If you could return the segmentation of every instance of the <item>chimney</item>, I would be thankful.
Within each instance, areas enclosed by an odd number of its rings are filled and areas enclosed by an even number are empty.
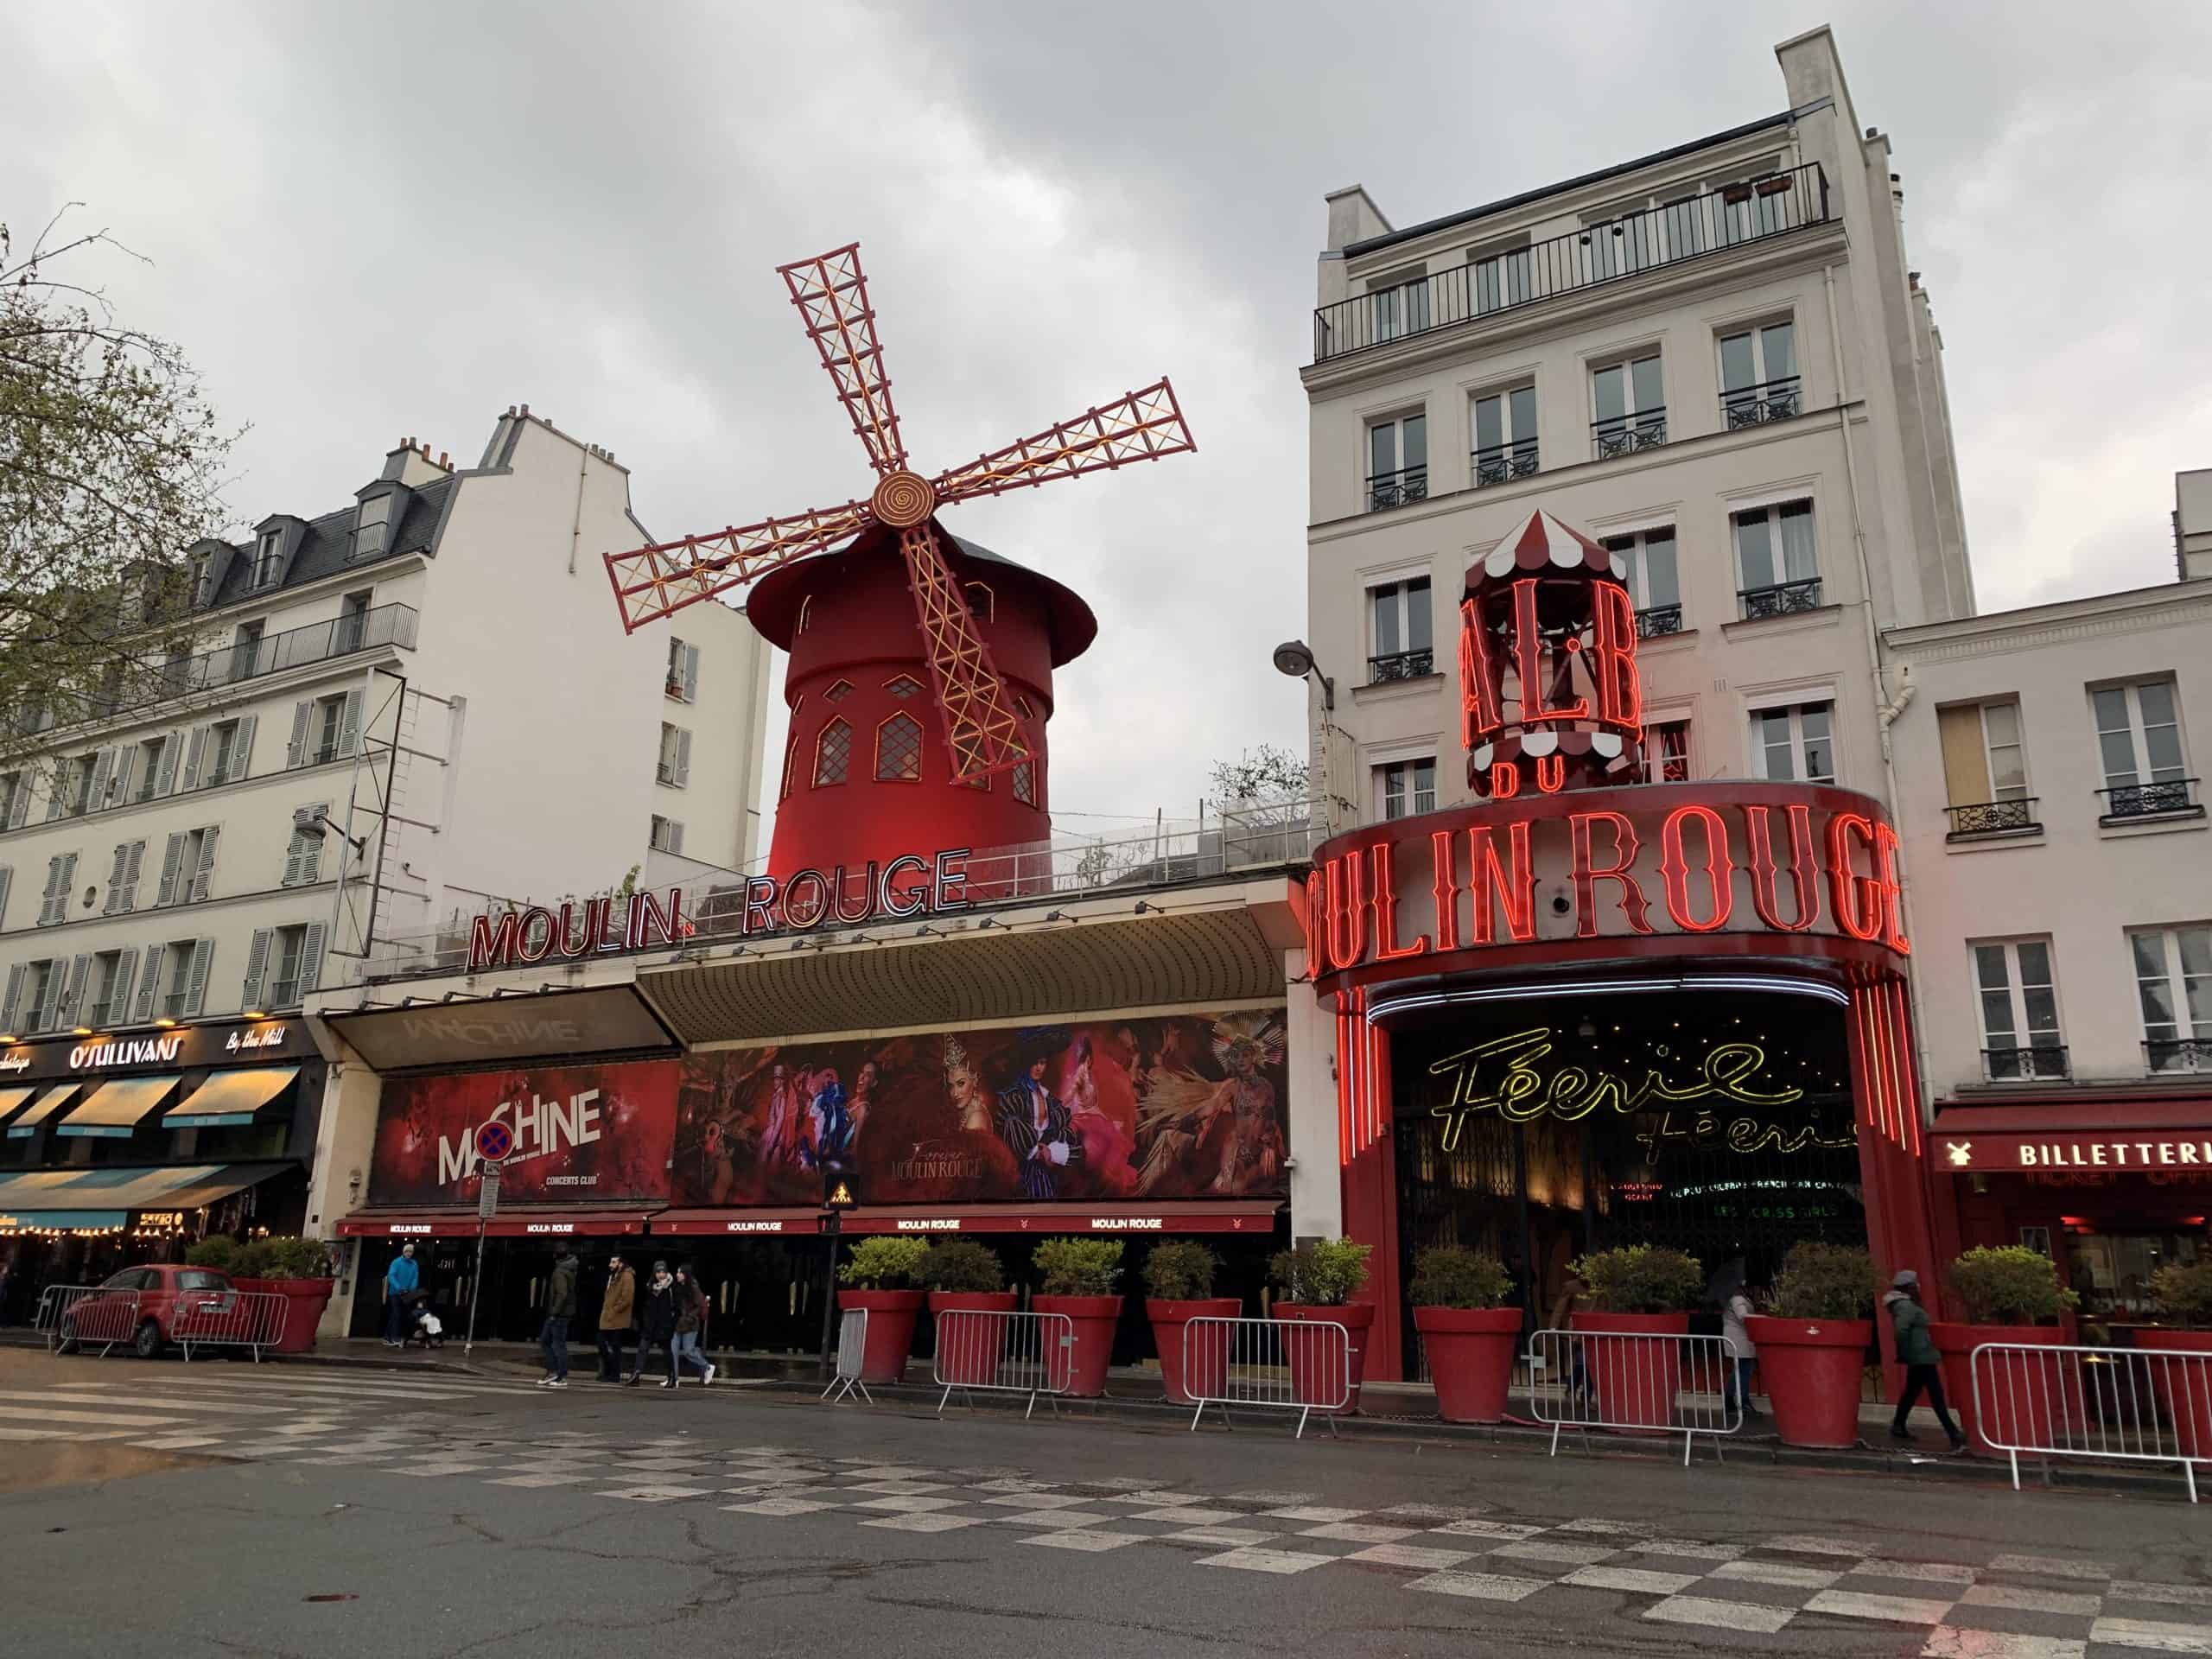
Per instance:
[[[379,477],[384,480],[398,481],[412,489],[449,475],[450,467],[432,460],[428,442],[409,437],[387,454]]]

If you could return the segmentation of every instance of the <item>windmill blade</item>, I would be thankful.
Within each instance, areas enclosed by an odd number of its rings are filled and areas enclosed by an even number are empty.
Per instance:
[[[938,533],[930,522],[902,529],[900,542],[938,702],[942,713],[957,782],[971,782],[1016,766],[1031,759],[1009,696],[969,610],[965,595],[946,563]]]
[[[949,469],[931,482],[938,503],[944,504],[1166,456],[1195,450],[1195,444],[1167,378],[963,466]]]
[[[750,581],[770,569],[842,541],[874,521],[865,505],[853,501],[836,509],[820,510],[604,556],[626,632]]]
[[[884,475],[904,468],[907,461],[859,254],[857,242],[818,257],[778,267],[839,396],[877,472]]]

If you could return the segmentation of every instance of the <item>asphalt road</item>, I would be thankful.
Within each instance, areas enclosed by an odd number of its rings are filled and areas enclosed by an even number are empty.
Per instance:
[[[2091,1659],[2142,1650],[2212,1655],[2212,1514],[2173,1494],[2013,1493],[2002,1478],[1967,1484],[1617,1456],[1544,1458],[1519,1447],[1292,1440],[1267,1418],[1230,1433],[830,1406],[739,1388],[541,1390],[509,1379],[209,1363],[67,1359],[0,1350],[0,1519],[9,1650],[35,1656],[459,1656],[547,1659],[638,1652],[1130,1659],[1134,1656],[1773,1653],[1982,1659]]]

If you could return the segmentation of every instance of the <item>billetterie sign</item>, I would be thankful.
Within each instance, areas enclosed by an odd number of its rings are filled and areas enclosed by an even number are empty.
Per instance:
[[[799,870],[786,878],[753,876],[711,895],[695,911],[680,887],[521,908],[473,918],[467,971],[681,946],[702,932],[737,938],[967,910],[967,848],[869,861],[861,869]]]

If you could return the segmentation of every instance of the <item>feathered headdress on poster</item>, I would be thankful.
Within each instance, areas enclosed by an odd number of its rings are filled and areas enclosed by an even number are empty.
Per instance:
[[[1287,1046],[1286,1027],[1266,1010],[1223,1015],[1213,1026],[1213,1048],[1217,1059],[1226,1068],[1240,1053],[1258,1069],[1281,1064]]]

